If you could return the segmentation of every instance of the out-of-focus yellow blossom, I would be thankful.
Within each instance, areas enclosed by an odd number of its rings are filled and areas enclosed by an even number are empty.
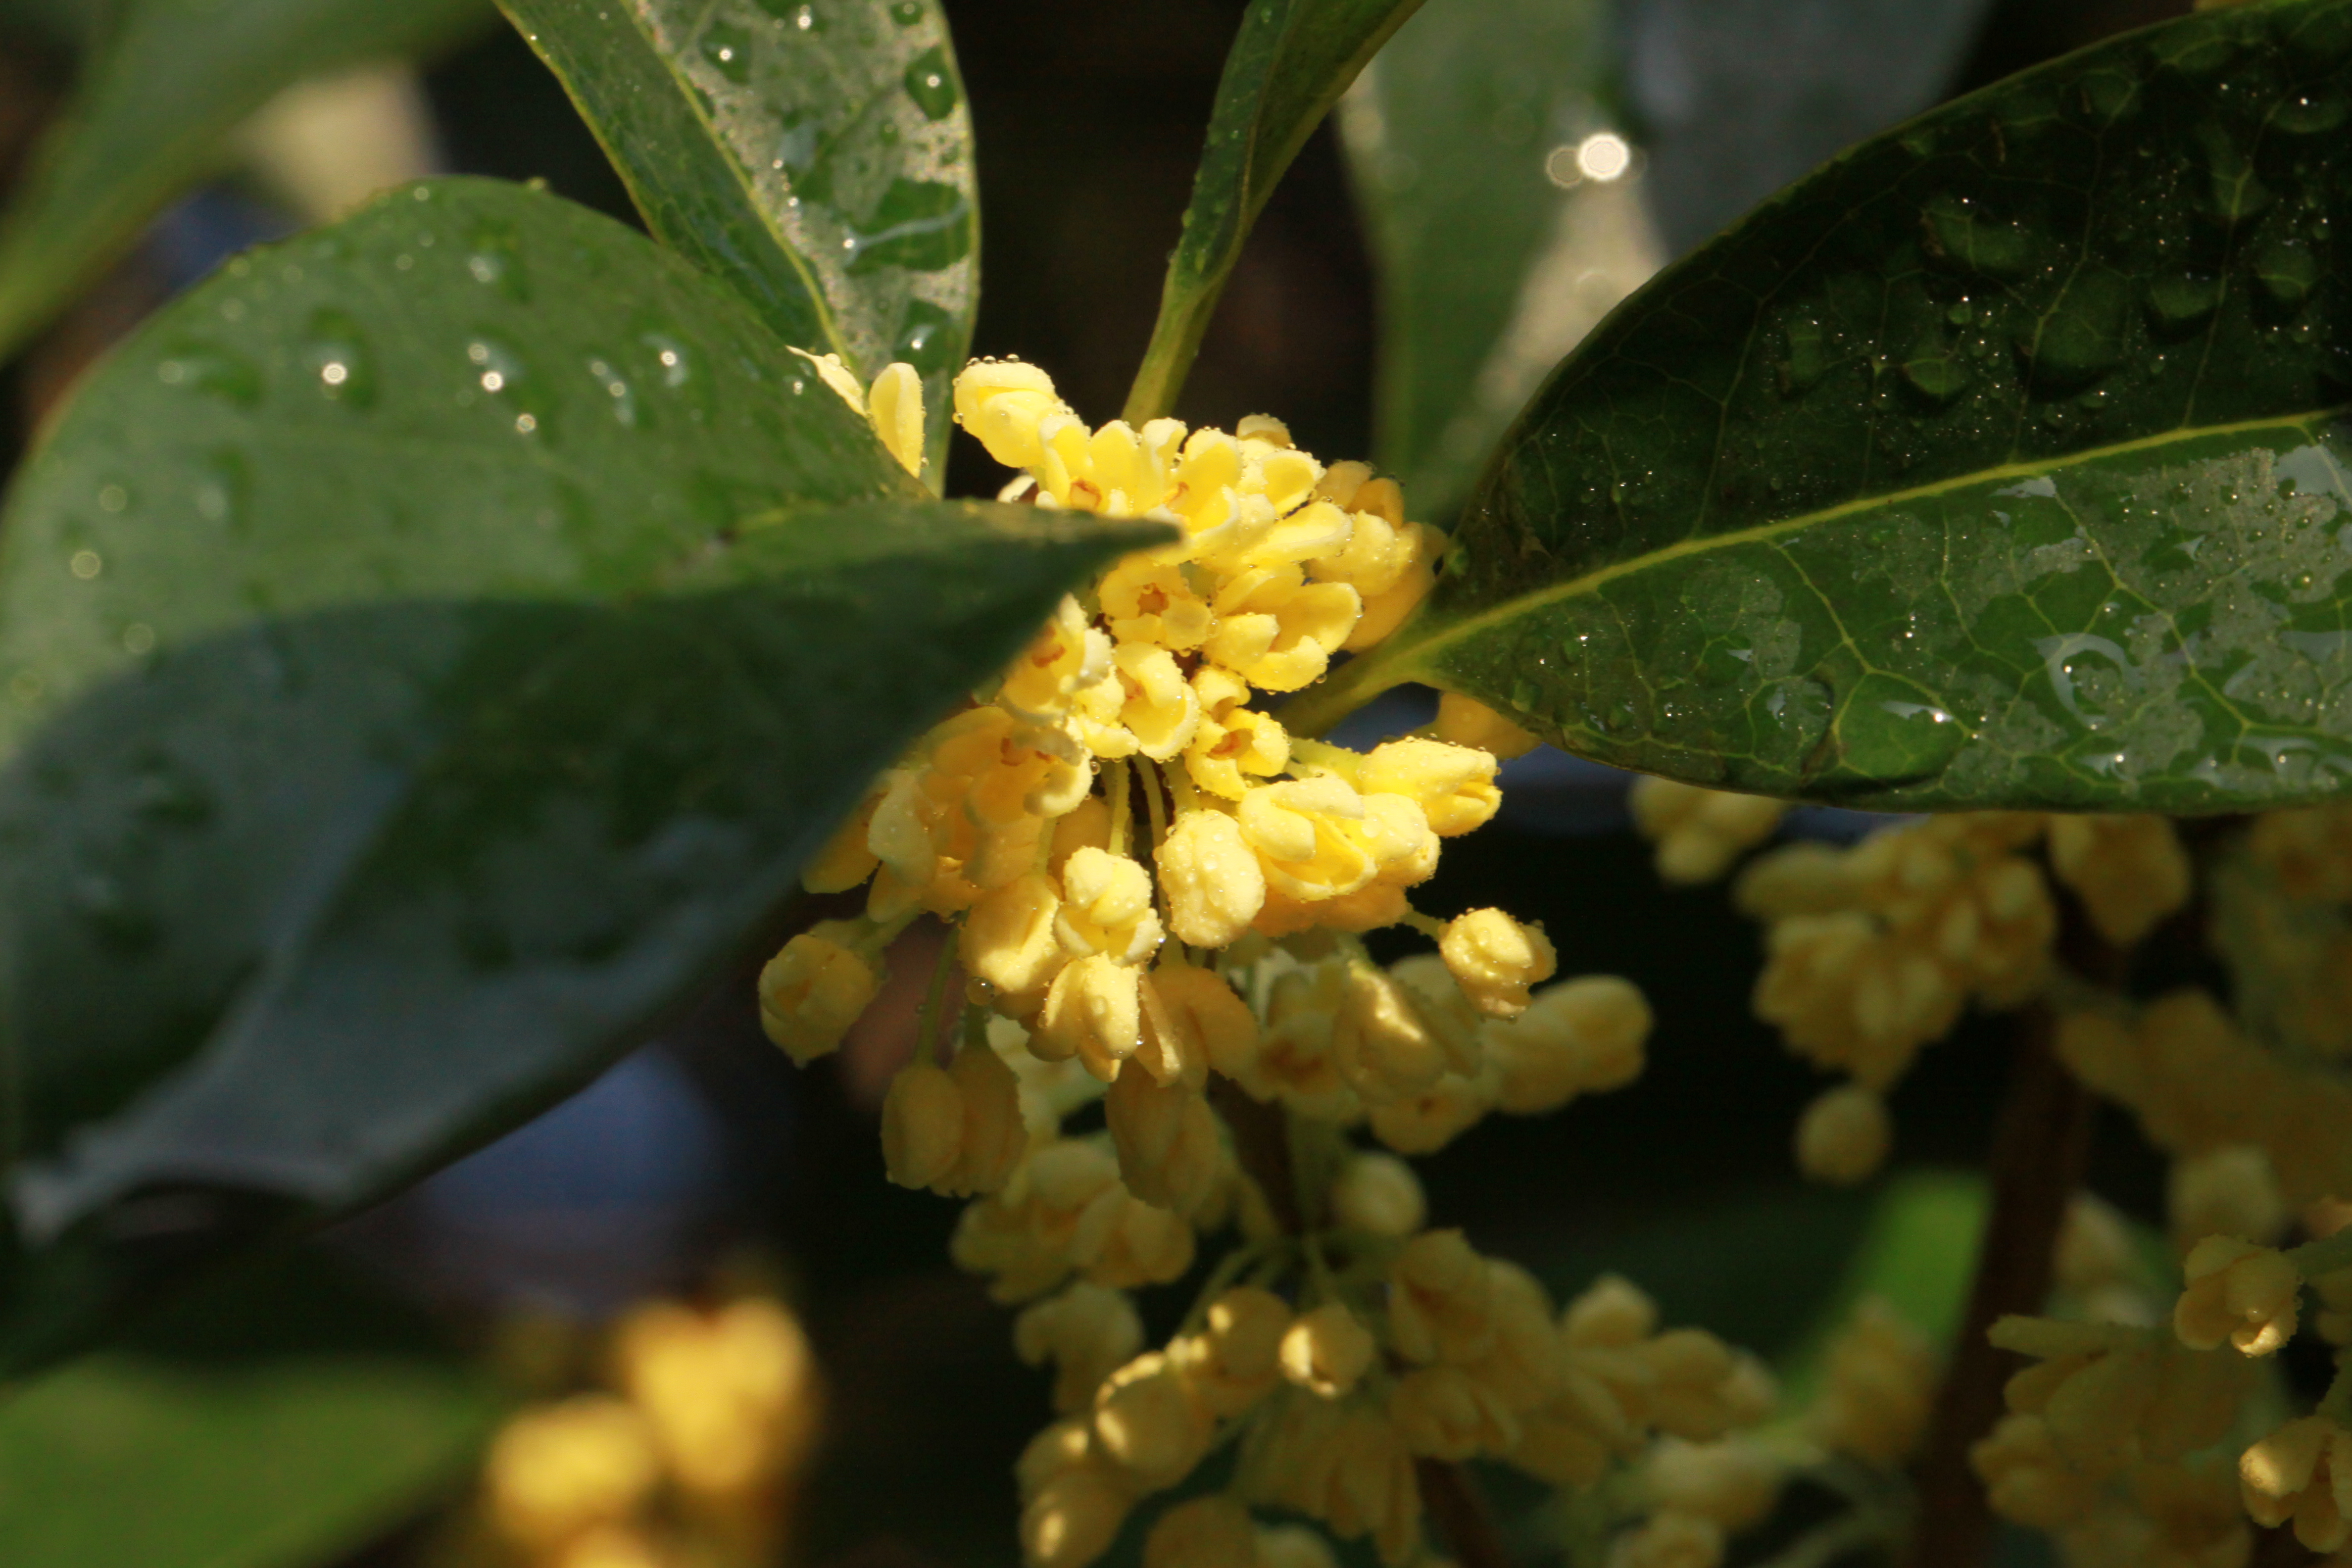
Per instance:
[[[1897,1468],[1907,1460],[1924,1436],[1937,1392],[1937,1363],[1925,1339],[1884,1301],[1874,1297],[1864,1300],[1840,1331],[1829,1352],[1823,1390],[1809,1415],[1813,1434],[1825,1447],[1881,1468]]]
[[[1378,1350],[1374,1338],[1344,1303],[1329,1301],[1298,1317],[1285,1333],[1279,1349],[1283,1373],[1289,1381],[1325,1398],[1339,1398],[1349,1393],[1372,1363]]]
[[[660,1460],[655,1436],[644,1415],[633,1405],[607,1394],[584,1394],[519,1415],[500,1431],[488,1455],[484,1476],[489,1520],[504,1538],[528,1550],[544,1550],[562,1544],[595,1526],[625,1520],[636,1510],[661,1479]]]
[[[1699,1444],[1671,1436],[1659,1440],[1642,1468],[1643,1489],[1660,1508],[1709,1520],[1730,1531],[1760,1522],[1770,1513],[1781,1489],[1781,1469],[1766,1451],[1749,1440],[1735,1437]]]
[[[1612,1542],[1607,1568],[1717,1568],[1725,1560],[1727,1546],[1725,1528],[1713,1520],[1675,1510],[1661,1510],[1638,1527]]]
[[[2148,1139],[2175,1156],[2201,1154],[2227,1146],[2257,1146],[2267,1155],[2282,1195],[2293,1206],[2352,1190],[2352,1083],[2284,1059],[2250,1041],[2209,994],[2181,990],[2147,1005],[2134,1017],[2082,1012],[2063,1018],[2056,1046],[2066,1065],[2090,1087],[2133,1110]]]
[[[1131,1300],[1123,1292],[1081,1281],[1055,1296],[1029,1305],[1014,1321],[1014,1349],[1025,1364],[1041,1365],[1050,1361],[1056,1370],[1052,1400],[1057,1412],[1067,1414],[1087,1408],[1103,1381],[1139,1352],[1144,1342],[1143,1327]]]
[[[1253,1568],[1258,1554],[1257,1536],[1247,1508],[1236,1500],[1223,1496],[1208,1496],[1170,1509],[1156,1521],[1144,1544],[1143,1568]]]
[[[2286,1230],[2289,1214],[2265,1152],[2255,1145],[2221,1146],[2173,1161],[2168,1178],[2168,1214],[2174,1240],[2184,1255],[2204,1237],[2231,1236],[2263,1244],[2274,1243]]]
[[[2103,1481],[2142,1459],[2168,1463],[2218,1443],[2227,1433],[2249,1384],[2247,1363],[2233,1352],[2198,1352],[2182,1347],[2169,1333],[2128,1326],[2006,1317],[1996,1322],[1990,1337],[1996,1345],[2033,1357],[2035,1363],[2011,1379],[2004,1394],[2011,1412],[2040,1419],[2064,1467],[2082,1477]]]
[[[1773,837],[1786,813],[1786,804],[1765,797],[1716,791],[1651,775],[1635,779],[1628,800],[1637,828],[1656,845],[1655,865],[1660,878],[1672,884],[1691,885],[1714,881],[1726,875],[1741,858]]]
[[[1090,1421],[1073,1417],[1048,1427],[1029,1444],[1014,1468],[1023,1503],[1020,1530],[1024,1559],[1031,1568],[1084,1568],[1108,1550],[1143,1490],[1138,1480],[1097,1447]]]
[[[2065,1568],[2246,1568],[2252,1556],[2253,1536],[2240,1501],[2234,1478],[2222,1466],[2142,1465],[2131,1474],[2127,1496],[2106,1498],[2059,1533],[2059,1547]]]
[[[965,1196],[999,1190],[1028,1147],[1017,1079],[1000,1056],[983,1046],[961,1049],[946,1070],[921,1061],[901,1069],[890,1085],[883,1107],[883,1142],[889,1179],[904,1187],[928,1187],[945,1195]]]
[[[1426,1199],[1417,1177],[1406,1163],[1384,1152],[1370,1152],[1354,1154],[1334,1180],[1328,1195],[1334,1224],[1385,1237],[1404,1237],[1423,1229],[1427,1212]]]
[[[2268,1529],[2292,1523],[2295,1539],[2314,1552],[2335,1552],[2352,1542],[2352,1433],[2327,1415],[2315,1415],[2288,1423],[2245,1450],[2239,1466],[2242,1502],[2255,1521]]]
[[[1162,1086],[1146,1072],[1126,1071],[1111,1084],[1105,1097],[1107,1122],[1118,1159],[1121,1179],[1129,1191],[1145,1202],[1186,1215],[1197,1211],[1213,1196],[1223,1174],[1225,1152],[1220,1127],[1200,1089],[1180,1084]]]
[[[1854,1185],[1871,1177],[1885,1163],[1892,1145],[1893,1123],[1884,1100],[1872,1090],[1854,1083],[1827,1090],[1809,1105],[1798,1123],[1795,1143],[1798,1166],[1809,1179],[1834,1185]]]
[[[2154,816],[2063,816],[2049,818],[2047,840],[2052,870],[2080,900],[2095,929],[2111,944],[2128,947],[2145,938],[2158,923],[2186,904],[2191,888],[2191,867],[2169,818]]]
[[[1450,692],[1440,696],[1438,712],[1433,732],[1437,740],[1454,745],[1475,747],[1493,754],[1498,762],[1509,761],[1536,750],[1543,742],[1517,723],[1476,700]]]
[[[2244,1355],[2258,1356],[2273,1353],[2294,1335],[2303,1280],[2292,1263],[2276,1250],[2231,1237],[2210,1237],[2190,1249],[2184,1265],[2187,1286],[2176,1307],[2172,1322],[2183,1343],[2196,1350],[2212,1350],[2226,1341]]]
[[[1640,989],[1617,976],[1591,975],[1552,984],[1534,994],[1528,1008],[1516,1018],[1488,1020],[1483,1030],[1484,1056],[1496,1071],[1496,1108],[1514,1115],[1545,1114],[1559,1109],[1580,1094],[1612,1091],[1634,1081],[1644,1068],[1644,1048],[1654,1018]]]
[[[1337,1559],[1322,1537],[1307,1526],[1282,1525],[1259,1529],[1256,1539],[1257,1558],[1254,1568],[1338,1568]]]
[[[797,1320],[773,1300],[749,1297],[708,1313],[670,1302],[639,1308],[620,1323],[614,1337],[614,1360],[620,1384],[648,1418],[666,1462],[679,1484],[691,1493],[718,1497],[740,1492],[763,1478],[800,1466],[814,1441],[818,1411],[813,1353]]]
[[[1256,1440],[1244,1460],[1244,1483],[1255,1499],[1317,1519],[1343,1541],[1370,1536],[1388,1568],[1402,1568],[1420,1542],[1421,1498],[1409,1449],[1386,1414],[1361,1400],[1330,1401],[1297,1390],[1254,1435]]]

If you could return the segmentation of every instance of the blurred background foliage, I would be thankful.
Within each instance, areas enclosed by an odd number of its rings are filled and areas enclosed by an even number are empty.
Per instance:
[[[1009,1355],[1008,1317],[944,1259],[955,1207],[883,1182],[874,1106],[904,1050],[916,998],[886,994],[841,1058],[799,1076],[760,1037],[749,971],[716,989],[698,1013],[540,1121],[302,1248],[215,1279],[101,1352],[0,1394],[0,1559],[14,1568],[421,1568],[479,1556],[472,1478],[502,1415],[620,1380],[598,1327],[648,1297],[789,1300],[831,1392],[779,1552],[843,1568],[1011,1563],[1013,1454],[1046,1415],[1045,1384]],[[1370,455],[1404,479],[1416,515],[1444,521],[1483,451],[1559,353],[1652,270],[1841,147],[1969,87],[2188,6],[2188,0],[1430,0],[1308,145],[1273,198],[1233,277],[1178,413],[1200,423],[1276,411],[1311,451]],[[1973,1023],[1903,1084],[1904,1169],[1860,1194],[1801,1188],[1787,1152],[1793,1121],[1818,1085],[1747,1013],[1758,939],[1716,889],[1666,889],[1624,823],[1622,777],[1544,752],[1512,765],[1504,821],[1448,851],[1430,908],[1495,902],[1546,922],[1570,971],[1629,974],[1658,1002],[1649,1073],[1607,1108],[1493,1125],[1427,1163],[1433,1213],[1570,1293],[1607,1268],[1641,1279],[1674,1321],[1701,1321],[1802,1378],[1828,1317],[1872,1289],[1927,1330],[1951,1331],[1981,1203],[1965,1169],[1981,1161],[2003,1066],[1999,1024]],[[0,0],[0,337],[22,342],[0,376],[8,464],[80,370],[157,304],[239,248],[334,214],[382,184],[437,170],[527,179],[625,219],[626,195],[551,76],[485,5],[242,0]],[[1239,2],[948,1],[980,146],[984,292],[975,352],[1034,359],[1090,416],[1114,410],[1144,345]],[[2093,1185],[2130,1213],[2158,1215],[2161,1167],[2112,1113],[2100,1128]],[[969,442],[954,449],[949,494],[993,489],[992,468]],[[1811,811],[1794,831],[1851,835],[1852,819]]]

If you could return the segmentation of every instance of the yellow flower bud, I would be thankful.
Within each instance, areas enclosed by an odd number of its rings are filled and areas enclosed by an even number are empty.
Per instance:
[[[1448,544],[1446,534],[1424,524],[1405,524],[1401,531],[1412,540],[1408,560],[1392,586],[1367,596],[1343,647],[1346,651],[1360,652],[1386,639],[1425,598],[1434,584],[1436,564]]]
[[[1622,1536],[1612,1544],[1608,1568],[1717,1568],[1726,1559],[1727,1544],[1724,1528],[1713,1520],[1674,1509],[1662,1509],[1635,1529]]]
[[[1475,829],[1492,819],[1501,801],[1500,792],[1494,783],[1497,763],[1493,752],[1421,738],[1385,742],[1367,755],[1357,773],[1356,785],[1367,795],[1386,793],[1406,796],[1421,806],[1431,829],[1441,837],[1454,837]]]
[[[887,451],[911,475],[920,478],[924,458],[926,421],[921,380],[912,367],[903,363],[892,363],[873,382],[866,405],[870,423]]]
[[[1307,1525],[1283,1525],[1261,1529],[1257,1533],[1255,1568],[1338,1568],[1337,1560],[1325,1539]]]
[[[1069,960],[1056,930],[1062,902],[1047,878],[1033,871],[985,894],[968,912],[958,935],[959,958],[967,973],[992,987],[994,1005],[1016,1018],[1031,1016],[1043,1005],[1047,989]]]
[[[1122,965],[1140,963],[1156,952],[1163,938],[1159,918],[1152,906],[1152,886],[1149,874],[1132,858],[1089,847],[1075,850],[1065,866],[1063,902],[1055,924],[1064,946],[1074,957],[1099,953]]]
[[[2193,870],[2170,819],[2158,816],[2053,816],[2049,817],[2047,836],[2052,870],[2080,898],[2095,929],[2111,944],[2129,947],[2189,901]]]
[[[1041,370],[1015,360],[971,363],[957,377],[952,389],[956,420],[980,440],[993,458],[1010,468],[1032,468],[1041,461],[1045,451],[1037,431],[1045,419],[1058,415],[1066,416],[1068,409],[1055,394],[1052,380]]]
[[[864,883],[879,863],[867,843],[871,821],[881,796],[878,784],[835,831],[817,855],[802,871],[803,887],[814,893],[841,893]]]
[[[758,987],[762,1026],[769,1037],[800,1066],[832,1052],[877,994],[881,980],[877,966],[844,942],[859,929],[854,922],[827,921],[794,937],[762,968]]]
[[[1253,1568],[1256,1556],[1256,1536],[1248,1510],[1231,1497],[1214,1495],[1193,1500],[1168,1510],[1155,1521],[1144,1545],[1143,1568]]]
[[[1700,1444],[1669,1436],[1661,1440],[1643,1470],[1648,1491],[1664,1508],[1711,1521],[1730,1531],[1760,1522],[1770,1513],[1780,1489],[1780,1472],[1770,1457],[1752,1443],[1735,1438]]]
[[[1448,1067],[1444,1047],[1414,1005],[1411,994],[1388,973],[1361,963],[1349,966],[1342,985],[1339,1013],[1333,1022],[1331,1054],[1339,1072],[1368,1105],[1381,1106],[1420,1094],[1433,1086]]]
[[[1244,1414],[1281,1383],[1280,1348],[1294,1318],[1287,1302],[1267,1291],[1252,1286],[1226,1290],[1209,1305],[1203,1330],[1171,1342],[1168,1354],[1195,1395],[1214,1416],[1230,1417]]]
[[[1494,1332],[1489,1270],[1457,1228],[1423,1232],[1406,1243],[1391,1266],[1390,1323],[1392,1343],[1399,1353],[1414,1362],[1471,1361],[1492,1346]]]
[[[1975,1443],[1969,1451],[1971,1468],[1986,1484],[1992,1510],[2003,1519],[2035,1529],[2059,1530],[2084,1517],[2098,1500],[2099,1482],[2074,1471],[2058,1451],[2043,1420],[2034,1415],[2006,1415],[1990,1436]]]
[[[1084,611],[1073,597],[1064,596],[1054,616],[1029,647],[1006,671],[997,697],[1003,708],[1034,721],[1048,721],[1066,711],[1076,694],[1102,681],[1110,672],[1111,647],[1108,637],[1089,625]]]
[[[1163,1086],[1148,1072],[1122,1071],[1111,1083],[1105,1098],[1108,1126],[1119,1160],[1122,1181],[1132,1194],[1147,1203],[1184,1215],[1197,1211],[1212,1194],[1223,1170],[1224,1148],[1219,1123],[1200,1089],[1181,1085]]]
[[[1180,941],[1203,949],[1223,949],[1240,938],[1263,908],[1267,885],[1259,862],[1234,819],[1220,810],[1181,811],[1154,857],[1160,871],[1160,887],[1168,903],[1170,927]]]
[[[1368,1152],[1353,1154],[1334,1182],[1328,1197],[1333,1221],[1340,1226],[1363,1230],[1381,1236],[1402,1237],[1420,1230],[1426,1219],[1426,1199],[1417,1176],[1406,1162],[1381,1152]]]
[[[2313,1552],[2335,1552],[2352,1541],[2352,1522],[2347,1522],[2347,1500],[2352,1500],[2352,1434],[2326,1415],[2316,1415],[2291,1422],[2249,1447],[2239,1461],[2242,1495],[2246,1510],[2259,1524],[2270,1529],[2292,1522],[2296,1539]]]
[[[2267,1152],[2256,1145],[2234,1144],[2174,1159],[2169,1174],[2168,1208],[2174,1239],[2184,1253],[2206,1236],[2227,1235],[2263,1243],[2274,1242],[2285,1231],[2288,1215]]]
[[[509,1421],[494,1441],[485,1467],[486,1508],[501,1536],[526,1549],[545,1550],[596,1524],[624,1519],[635,1512],[659,1479],[659,1462],[651,1428],[635,1406],[609,1395],[589,1394],[525,1412]]]
[[[1129,1471],[1143,1487],[1157,1490],[1181,1479],[1205,1453],[1213,1430],[1213,1419],[1164,1352],[1147,1352],[1114,1373],[1099,1392],[1092,1418],[1095,1440],[1105,1455]]]
[[[1834,1185],[1854,1185],[1869,1178],[1884,1164],[1892,1144],[1893,1124],[1884,1100],[1873,1090],[1850,1083],[1824,1092],[1809,1106],[1799,1121],[1795,1140],[1798,1166],[1810,1180]]]
[[[1713,881],[1725,874],[1745,854],[1771,837],[1787,811],[1784,803],[1753,795],[1712,790],[1655,776],[1637,777],[1628,798],[1639,831],[1658,844],[1656,867],[1663,880],[1685,885]]]
[[[1052,1361],[1057,1371],[1052,1396],[1055,1410],[1066,1414],[1091,1407],[1100,1383],[1136,1355],[1143,1344],[1143,1327],[1131,1300],[1125,1293],[1083,1281],[1025,1309],[1015,1320],[1013,1333],[1016,1352],[1024,1363],[1034,1366]]]
[[[1822,1392],[1810,1415],[1815,1435],[1825,1447],[1885,1468],[1901,1465],[1925,1435],[1936,1394],[1937,1373],[1935,1353],[1924,1339],[1879,1299],[1866,1298],[1832,1342]]]
[[[1452,693],[1441,693],[1434,733],[1436,740],[1451,744],[1481,749],[1494,755],[1499,762],[1511,760],[1537,750],[1543,742],[1522,727],[1475,700]]]
[[[1247,1073],[1256,1056],[1259,1030],[1256,1016],[1223,979],[1209,970],[1171,963],[1154,971],[1149,979],[1164,1008],[1178,1020],[1178,1027],[1201,1043],[1208,1065],[1231,1077]]]
[[[1482,1453],[1502,1454],[1516,1446],[1520,1431],[1509,1407],[1495,1392],[1485,1387],[1457,1365],[1423,1367],[1403,1374],[1391,1386],[1388,1405],[1390,1417],[1408,1448],[1418,1456],[1453,1461],[1465,1460]]]
[[[2282,1347],[2295,1332],[2302,1279],[2292,1263],[2273,1249],[2230,1237],[2210,1237],[2189,1251],[2184,1268],[2188,1284],[2173,1312],[2175,1331],[2183,1343],[2196,1350],[2213,1350],[2226,1340],[2246,1356],[2268,1355]]]
[[[1483,1027],[1486,1053],[1498,1074],[1497,1106],[1505,1112],[1520,1115],[1543,1114],[1559,1109],[1580,1093],[1610,1091],[1628,1085],[1643,1071],[1645,1043],[1654,1023],[1651,1009],[1638,987],[1618,976],[1591,975],[1551,985],[1534,994],[1529,1008],[1517,1018],[1489,1020]]]
[[[1109,1549],[1135,1500],[1135,1484],[1107,1466],[1074,1469],[1045,1484],[1024,1505],[1020,1525],[1025,1568],[1086,1568]]]
[[[1377,1356],[1377,1344],[1371,1334],[1343,1303],[1329,1301],[1297,1318],[1282,1338],[1279,1353],[1283,1374],[1288,1381],[1327,1399],[1340,1398],[1351,1391]]]
[[[1440,942],[1440,954],[1464,993],[1479,1011],[1493,1017],[1513,1017],[1525,1011],[1529,1003],[1528,986],[1550,978],[1558,963],[1552,945],[1538,926],[1522,924],[1498,910],[1486,909],[1465,913],[1447,924]]]
[[[1481,1120],[1493,1106],[1491,1074],[1473,1078],[1449,1071],[1427,1089],[1370,1109],[1368,1119],[1374,1134],[1390,1148],[1407,1154],[1423,1155],[1434,1152]]]
[[[1134,967],[1097,953],[1066,963],[1052,984],[1031,1041],[1032,1051],[1049,1061],[1077,1057],[1096,1078],[1108,1083],[1118,1076],[1120,1063],[1135,1053],[1140,1043],[1139,973]]]
[[[884,1099],[881,1118],[887,1175],[894,1184],[909,1188],[928,1188],[942,1181],[954,1167],[961,1152],[963,1120],[962,1095],[949,1073],[929,1062],[915,1062],[897,1072]]]

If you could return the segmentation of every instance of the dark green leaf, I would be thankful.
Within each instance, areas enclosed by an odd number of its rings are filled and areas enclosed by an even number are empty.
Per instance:
[[[26,1355],[221,1239],[361,1204],[515,1123],[590,1077],[735,955],[828,827],[911,734],[1013,652],[1071,581],[1159,531],[924,500],[860,421],[726,290],[622,226],[523,188],[463,180],[404,192],[345,224],[241,261],[168,310],[107,362],[20,481],[0,544],[0,677],[13,695],[0,729],[0,1037],[16,1149],[14,1332]]]
[[[2233,810],[2334,794],[2352,759],[2352,577],[2348,577],[2352,295],[2338,251],[2352,226],[2352,166],[2338,131],[2352,116],[2352,0],[2302,0],[2204,13],[2092,49],[1954,103],[1830,165],[1645,288],[1565,363],[1514,429],[1481,481],[1436,594],[1412,625],[1285,717],[1309,733],[1377,689],[1418,679],[1505,707],[1557,744],[1604,761],[1738,790],[1881,805]]]
[[[1910,1171],[1889,1179],[1874,1194],[1867,1226],[1802,1338],[1784,1349],[1778,1364],[1790,1408],[1810,1400],[1822,1374],[1824,1353],[1863,1300],[1874,1297],[1939,1349],[1950,1346],[1961,1327],[1990,1203],[1987,1184],[1979,1174],[1943,1171]]]
[[[12,1391],[0,1409],[0,1529],[11,1568],[302,1568],[342,1557],[459,1480],[501,1410],[499,1392],[399,1305],[318,1258],[298,1257],[244,1270],[209,1286],[123,1342]]]
[[[631,0],[592,7],[570,0],[500,0],[562,79],[611,156],[654,233],[745,293],[785,342],[841,356],[866,380],[898,359],[921,371],[933,419],[929,469],[935,482],[945,453],[949,382],[966,356],[978,300],[978,213],[971,122],[946,22],[936,0]]]
[[[309,76],[431,47],[488,16],[482,0],[128,0],[103,28],[68,108],[35,153],[29,172],[0,225],[0,358],[5,358],[126,249],[153,214],[222,159],[222,141],[230,131],[282,89]]]
[[[1576,166],[1579,146],[1603,129],[1605,112],[1597,97],[1607,65],[1606,6],[1594,0],[1454,0],[1420,11],[1364,71],[1340,105],[1340,121],[1379,271],[1381,333],[1375,459],[1402,480],[1417,517],[1447,518],[1457,509],[1493,443],[1563,353],[1662,262],[1635,182],[1587,180]]]
[[[1418,7],[1422,0],[1252,0],[1223,69],[1181,235],[1171,260],[1155,331],[1128,401],[1125,416],[1135,425],[1169,413],[1192,363],[1223,284],[1268,196],[1308,136],[1381,45]]]

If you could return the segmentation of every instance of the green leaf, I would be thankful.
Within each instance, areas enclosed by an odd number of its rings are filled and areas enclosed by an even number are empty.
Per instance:
[[[1825,1353],[1862,1301],[1873,1297],[1885,1303],[1900,1319],[1940,1349],[1951,1346],[1962,1325],[1990,1201],[1987,1184],[1978,1173],[1926,1170],[1899,1173],[1874,1193],[1868,1222],[1834,1287],[1804,1335],[1779,1362],[1788,1407],[1798,1408],[1812,1397],[1823,1373]]]
[[[950,382],[967,356],[978,300],[978,203],[970,116],[946,22],[936,0],[620,0],[593,8],[571,0],[501,0],[504,8],[561,78],[617,167],[653,233],[744,293],[784,342],[840,356],[866,381],[896,359],[921,372],[933,420],[928,472],[936,487],[944,464]]]
[[[1437,590],[1412,624],[1284,715],[1307,734],[1385,686],[1416,679],[1500,706],[1553,742],[1599,760],[1737,790],[1872,805],[2230,810],[2333,795],[2352,759],[2352,636],[2347,636],[2352,299],[2336,251],[2352,220],[2352,171],[2339,130],[2352,119],[2352,0],[2302,0],[2203,13],[2091,49],[1958,101],[1833,163],[1653,282],[1570,356],[1519,420],[1483,477]]]
[[[737,956],[830,826],[913,733],[1014,652],[1071,582],[1164,530],[924,500],[858,418],[727,290],[621,226],[519,186],[458,180],[402,192],[347,223],[244,259],[160,315],[97,374],[19,482],[0,540],[0,1060],[6,1061],[18,1257],[0,1261],[0,1347],[46,1354],[159,1275],[258,1230],[350,1209],[488,1139],[585,1081]]]
[[[12,1568],[77,1568],[134,1563],[142,1568],[310,1568],[360,1548],[457,1481],[488,1436],[503,1404],[496,1386],[449,1350],[409,1310],[320,1258],[299,1256],[240,1271],[206,1288],[122,1342],[12,1391],[0,1409],[0,1530]]]
[[[1381,467],[1399,476],[1418,518],[1449,518],[1459,506],[1491,446],[1561,354],[1664,260],[1634,183],[1585,179],[1575,165],[1578,146],[1607,122],[1599,96],[1608,64],[1607,8],[1597,0],[1454,0],[1419,12],[1366,68],[1339,105],[1339,121],[1379,271],[1380,313],[1375,455]]]
[[[1252,0],[1223,69],[1182,231],[1171,259],[1154,332],[1127,404],[1125,417],[1135,426],[1171,412],[1202,341],[1222,289],[1275,185],[1318,124],[1381,45],[1418,7],[1422,0]]]
[[[483,0],[128,0],[102,28],[69,104],[33,155],[27,174],[0,224],[0,360],[14,355],[29,336],[126,250],[157,211],[222,160],[223,138],[279,90],[306,77],[427,49],[455,36],[488,14]]]

